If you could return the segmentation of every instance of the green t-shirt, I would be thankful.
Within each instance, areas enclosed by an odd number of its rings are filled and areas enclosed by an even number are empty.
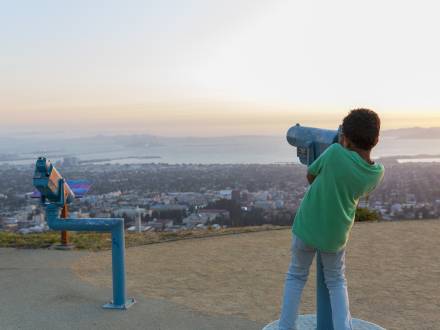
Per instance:
[[[383,177],[384,171],[383,165],[377,163],[369,165],[358,153],[345,148],[340,143],[334,143],[324,153],[309,166],[308,172],[316,177],[306,193],[297,212],[292,229],[294,234],[306,243],[322,251],[335,252],[345,247],[354,219],[359,198],[371,192],[376,187]]]

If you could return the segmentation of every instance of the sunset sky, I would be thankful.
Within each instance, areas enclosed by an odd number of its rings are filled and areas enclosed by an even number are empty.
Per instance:
[[[73,133],[146,133],[171,136],[190,135],[283,134],[288,126],[297,122],[324,127],[336,127],[351,107],[371,107],[382,115],[384,128],[416,126],[440,126],[440,45],[437,40],[440,29],[438,1],[370,0],[299,1],[267,0],[187,0],[67,1],[0,1],[0,43],[0,129],[4,132],[38,131],[63,126]]]

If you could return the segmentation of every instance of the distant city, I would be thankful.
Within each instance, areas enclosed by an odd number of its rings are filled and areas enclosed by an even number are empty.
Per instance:
[[[192,229],[220,228],[234,226],[253,226],[266,224],[291,226],[295,213],[308,186],[305,177],[307,167],[297,164],[215,164],[211,165],[195,164],[174,165],[157,163],[120,165],[111,163],[104,164],[82,163],[78,158],[69,157],[55,164],[67,179],[87,179],[92,185],[90,193],[70,206],[71,217],[124,217],[128,231],[178,231]],[[362,199],[359,206],[377,212],[383,221],[403,220],[436,219],[440,217],[440,162],[414,162],[400,163],[394,158],[384,158],[386,173],[384,180],[377,190],[366,199]],[[32,192],[33,165],[1,165],[0,172],[0,230],[24,233],[47,231],[39,201],[31,198]]]

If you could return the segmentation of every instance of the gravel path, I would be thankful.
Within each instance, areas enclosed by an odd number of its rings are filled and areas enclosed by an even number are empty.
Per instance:
[[[139,292],[149,298],[158,298],[184,305],[198,311],[214,315],[230,315],[265,323],[278,318],[285,273],[289,264],[291,234],[290,230],[272,231],[175,242],[131,248],[127,250],[127,271],[128,287],[131,292]],[[347,272],[352,313],[354,317],[374,322],[388,329],[440,329],[440,257],[438,248],[440,240],[440,220],[418,221],[367,223],[356,224],[352,232],[347,255]],[[110,287],[110,251],[97,253],[91,253],[79,259],[73,266],[76,273],[84,280],[94,285]],[[313,313],[315,308],[314,293],[314,271],[303,295],[302,313]]]

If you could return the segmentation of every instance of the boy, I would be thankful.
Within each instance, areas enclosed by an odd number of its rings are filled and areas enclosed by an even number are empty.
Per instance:
[[[345,274],[345,248],[354,219],[359,198],[370,193],[376,187],[383,177],[384,169],[382,165],[374,163],[370,158],[371,150],[378,142],[380,127],[380,120],[376,112],[366,109],[357,109],[352,111],[343,119],[342,130],[339,142],[332,145],[313,163],[309,166],[307,176],[310,186],[297,212],[292,229],[293,234],[292,245],[292,259],[286,276],[283,303],[279,325],[279,330],[296,330],[296,321],[302,292],[308,276],[310,266],[316,252],[320,252],[323,265],[325,281],[330,294],[334,330],[352,329],[351,319]]]

